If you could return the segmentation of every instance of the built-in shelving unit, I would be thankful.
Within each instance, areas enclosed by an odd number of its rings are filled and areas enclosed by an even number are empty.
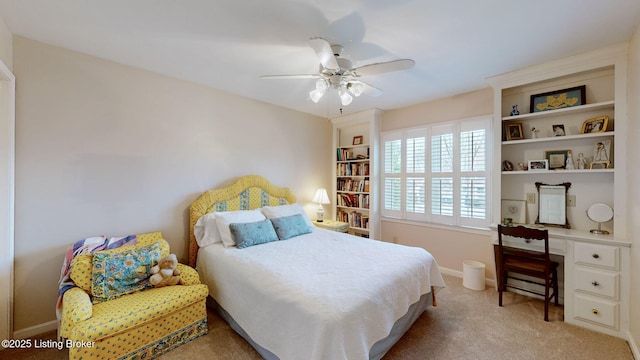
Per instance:
[[[571,229],[549,228],[550,239],[556,246],[555,254],[560,256],[563,264],[564,313],[566,322],[619,337],[626,338],[629,325],[629,311],[630,241],[627,234],[626,200],[627,178],[626,144],[627,140],[626,81],[626,44],[619,45],[487,79],[494,89],[494,134],[493,151],[497,159],[492,176],[492,210],[494,223],[501,223],[501,199],[518,200],[525,202],[527,224],[533,223],[538,213],[537,198],[530,195],[537,194],[535,182],[552,184],[571,183],[567,194],[575,199],[565,210]],[[531,96],[585,85],[585,98],[582,104],[548,111],[532,112],[530,108]],[[594,203],[605,203],[614,209],[614,219],[601,225],[611,234],[598,236],[589,232],[598,225],[586,218],[586,210]],[[585,121],[608,116],[608,126],[600,132],[584,133]],[[553,160],[556,170],[534,170],[524,167],[531,160]],[[609,165],[594,161],[596,148],[600,142],[608,146],[607,156]],[[574,168],[568,167],[550,155],[569,151],[573,154]],[[581,169],[575,161],[579,153],[589,162]],[[554,136],[555,125],[562,125],[565,136]],[[521,114],[510,115],[515,104]],[[507,130],[515,127],[522,129],[508,135]]]
[[[380,111],[373,110],[337,118],[332,120],[334,133],[334,147],[335,151],[333,172],[334,178],[332,202],[335,216],[335,220],[349,223],[349,233],[366,237],[375,238],[379,233],[379,213],[378,209],[376,176],[377,172],[378,136],[380,124]]]

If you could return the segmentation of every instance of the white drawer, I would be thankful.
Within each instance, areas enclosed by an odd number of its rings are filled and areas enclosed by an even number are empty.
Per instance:
[[[575,242],[574,247],[574,262],[577,264],[590,265],[617,270],[619,267],[619,248],[614,246],[602,245],[587,243]]]
[[[598,299],[578,294],[574,294],[574,318],[591,322],[606,326],[618,330],[618,303],[602,299]]]
[[[575,290],[608,297],[614,300],[618,300],[619,288],[619,274],[617,273],[608,272],[591,269],[577,267],[575,268],[574,285]]]

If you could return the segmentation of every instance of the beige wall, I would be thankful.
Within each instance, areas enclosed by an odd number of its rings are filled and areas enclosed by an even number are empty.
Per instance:
[[[395,236],[398,243],[414,246],[421,246],[432,253],[440,266],[452,270],[462,272],[464,260],[473,260],[482,262],[486,265],[485,278],[495,279],[494,262],[490,231],[473,231],[452,227],[422,225],[383,219],[381,223],[381,239],[385,241],[392,241]],[[493,114],[493,92],[491,88],[485,88],[480,90],[420,104],[397,110],[385,112],[382,117],[382,131],[387,131],[412,127],[433,123],[469,118]]]
[[[640,28],[639,26],[630,42],[629,52],[628,79],[628,112],[629,126],[627,159],[628,177],[636,181],[628,181],[629,186],[628,197],[629,201],[628,218],[637,220],[628,221],[629,227],[627,232],[632,243],[631,250],[631,263],[630,330],[631,342],[635,344],[637,352],[640,345],[640,297],[640,240],[638,236],[640,232],[640,222],[636,221],[640,218],[640,183],[636,180],[640,177],[640,143],[636,140],[640,138]]]
[[[13,69],[13,35],[9,30],[6,24],[2,18],[0,18],[0,60],[2,60],[7,67],[11,70]]]
[[[22,38],[14,39],[14,67],[17,83],[15,287],[14,329],[18,331],[54,320],[57,285],[64,252],[69,244],[89,236],[100,235],[115,236],[161,230],[179,258],[185,260],[188,231],[188,205],[205,190],[229,184],[232,179],[247,174],[261,174],[277,185],[290,187],[311,215],[316,207],[310,202],[315,189],[320,186],[330,188],[330,158],[316,155],[331,153],[331,125],[328,120],[269,105],[208,88]]]

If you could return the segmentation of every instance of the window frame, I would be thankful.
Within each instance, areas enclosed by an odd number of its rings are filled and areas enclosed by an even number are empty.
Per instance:
[[[386,131],[381,133],[382,154],[381,161],[381,205],[381,217],[463,227],[488,228],[491,222],[492,200],[491,194],[492,176],[492,116],[487,116],[478,117],[435,123],[416,127]],[[484,129],[485,133],[484,142],[484,170],[462,171],[460,142],[462,132]],[[462,217],[462,180],[471,177],[484,178],[484,219]],[[442,135],[449,133],[453,133],[453,171],[437,172],[432,167],[432,141],[434,136]],[[440,215],[432,213],[432,201],[433,179],[438,177],[445,178],[453,178],[453,215]],[[407,140],[421,134],[425,137],[425,174],[411,173],[407,172]],[[411,178],[419,178],[424,179],[424,214],[408,211],[407,204],[407,181]],[[385,168],[387,159],[385,148],[387,141],[400,140],[401,169],[399,173],[387,174]],[[385,208],[386,204],[385,199],[386,194],[385,183],[389,178],[400,179],[400,211],[390,211]]]

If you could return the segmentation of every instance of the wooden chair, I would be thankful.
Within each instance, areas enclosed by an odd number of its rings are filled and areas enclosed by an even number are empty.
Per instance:
[[[545,301],[544,320],[548,322],[548,310],[551,299],[555,299],[554,305],[558,306],[558,280],[557,269],[559,264],[550,260],[549,249],[548,230],[534,229],[521,226],[513,227],[505,227],[498,224],[498,244],[496,248],[496,258],[499,298],[499,306],[502,306],[502,292],[507,290],[507,286],[525,291],[531,291],[507,284],[508,273],[517,273],[537,278],[543,280],[545,289]],[[503,245],[502,235],[544,242],[544,252],[527,250],[506,246]],[[553,293],[549,294],[552,287]]]

